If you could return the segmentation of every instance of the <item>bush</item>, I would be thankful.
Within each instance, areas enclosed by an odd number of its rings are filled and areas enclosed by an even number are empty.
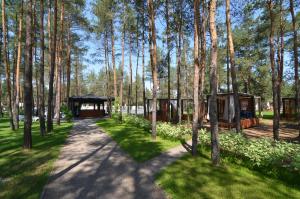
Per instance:
[[[64,116],[64,119],[68,122],[70,122],[72,120],[73,116],[72,111],[71,113],[71,109],[70,111],[69,109],[66,105],[62,105],[61,107],[61,111]]]
[[[158,122],[157,125],[157,135],[162,137],[166,139],[173,140],[181,140],[189,138],[191,136],[192,132],[191,128],[188,128],[184,125],[173,125],[169,123]]]
[[[131,115],[127,115],[123,117],[123,122],[127,124],[133,125],[137,127],[142,128],[146,130],[150,130],[151,128],[151,122],[141,117],[139,117]]]
[[[292,143],[288,143],[283,141],[274,141],[268,138],[250,139],[243,137],[243,135],[232,132],[227,132],[219,135],[220,146],[222,150],[231,154],[235,156],[241,156],[247,159],[253,167],[267,167],[273,165],[280,167],[288,167],[294,170],[300,170],[300,146]],[[199,134],[200,143],[203,143],[209,145],[210,143],[210,134],[203,130]]]

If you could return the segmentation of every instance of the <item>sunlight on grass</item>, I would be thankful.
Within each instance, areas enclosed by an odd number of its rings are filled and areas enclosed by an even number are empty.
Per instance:
[[[166,191],[171,198],[175,199],[186,198],[186,196],[197,199],[202,198],[209,198],[213,199],[228,198],[232,199],[249,198],[257,199],[280,198],[284,199],[289,198],[300,198],[300,192],[299,188],[291,187],[278,180],[267,177],[257,172],[248,169],[242,166],[227,162],[219,167],[212,167],[208,152],[204,152],[204,154],[194,157],[187,155],[182,158],[163,170],[163,171],[156,176],[156,183]]]
[[[112,119],[106,119],[98,121],[98,125],[106,132],[119,144],[121,148],[125,151],[136,161],[141,162],[148,160],[154,157],[167,150],[180,144],[180,142],[171,141],[157,137],[156,141],[152,140],[150,132],[148,132],[143,129],[132,126],[125,124],[119,124],[116,120]]]
[[[26,150],[22,149],[23,139],[23,123],[19,130],[14,132],[10,130],[8,119],[1,119],[0,122],[0,192],[0,198],[39,198],[43,188],[46,183],[54,161],[58,156],[60,147],[65,141],[66,137],[72,126],[72,123],[62,123],[61,126],[54,126],[54,132],[43,137],[40,136],[39,131],[39,123],[33,123],[33,130],[32,134],[33,146],[33,150]]]

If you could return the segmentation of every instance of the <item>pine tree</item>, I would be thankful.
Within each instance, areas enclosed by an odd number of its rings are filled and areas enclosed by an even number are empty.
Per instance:
[[[209,103],[209,115],[210,119],[211,139],[211,156],[213,165],[218,165],[220,161],[220,153],[218,135],[218,127],[217,106],[217,86],[218,82],[217,71],[217,34],[215,22],[216,4],[216,0],[212,0],[210,1],[209,10],[209,20],[211,43],[211,56],[210,77],[210,83],[211,95]]]
[[[31,133],[32,127],[32,104],[33,106],[32,95],[33,90],[32,87],[32,64],[33,66],[32,57],[32,20],[33,16],[32,9],[32,0],[27,0],[26,5],[27,5],[26,14],[26,31],[25,60],[24,81],[24,140],[23,147],[28,149],[32,148],[32,137]]]

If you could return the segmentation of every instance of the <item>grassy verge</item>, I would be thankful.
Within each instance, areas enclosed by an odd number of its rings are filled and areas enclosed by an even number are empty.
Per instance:
[[[136,127],[125,123],[121,124],[116,121],[117,120],[111,119],[106,119],[98,121],[98,125],[102,128],[119,144],[121,148],[125,151],[135,160],[141,162],[148,160],[154,157],[167,150],[180,144],[180,141],[172,141],[161,138],[162,137],[157,137],[156,141],[153,141],[149,132],[141,128]]]
[[[300,192],[299,185],[288,185],[280,180],[268,177],[259,172],[254,171],[238,164],[235,164],[223,159],[223,164],[218,167],[213,167],[211,164],[209,151],[203,149],[200,155],[193,157],[190,154],[185,156],[166,168],[156,176],[156,183],[164,189],[172,199],[180,198],[184,198],[188,195],[191,198],[214,198],[218,199],[223,198],[251,198],[255,199],[282,198],[300,198]]]
[[[26,150],[22,149],[23,137],[23,125],[19,130],[14,132],[10,130],[8,119],[1,119],[0,122],[0,192],[0,198],[39,198],[43,188],[46,183],[54,161],[58,156],[61,145],[64,143],[66,137],[72,126],[72,123],[63,123],[59,126],[54,126],[54,132],[42,138],[39,133],[39,126],[37,122],[33,124],[32,138],[33,142],[33,150]]]

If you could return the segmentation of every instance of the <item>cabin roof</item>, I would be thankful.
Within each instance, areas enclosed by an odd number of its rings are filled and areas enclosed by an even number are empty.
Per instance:
[[[114,101],[115,99],[114,97],[108,96],[97,96],[90,94],[89,95],[79,96],[75,96],[69,97],[69,101],[75,102],[92,103],[101,102],[110,101],[108,100]]]

